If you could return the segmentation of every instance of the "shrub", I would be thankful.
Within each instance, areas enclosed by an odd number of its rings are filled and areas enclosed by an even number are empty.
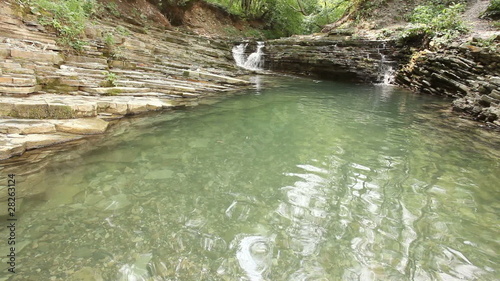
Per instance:
[[[106,77],[105,82],[104,80],[103,86],[112,87],[116,87],[117,85],[118,76],[114,73],[110,72],[103,72],[103,73]]]
[[[488,18],[496,20],[500,19],[500,0],[492,0],[489,5],[488,7],[481,17],[486,18]]]
[[[56,31],[60,38],[60,42],[64,44],[72,47],[77,50],[81,50],[85,44],[80,38],[84,31],[86,20],[100,9],[96,0],[23,0],[22,3],[28,5],[31,9],[32,13],[39,15],[39,20],[40,24],[51,27]]]
[[[442,5],[427,5],[417,6],[414,11],[411,17],[411,22],[423,25],[427,32],[434,33],[440,33],[452,31],[465,32],[466,30],[465,26],[461,18],[461,13],[465,10],[465,6],[462,4],[455,4],[449,7],[446,7]]]
[[[461,17],[461,14],[465,8],[464,4],[454,4],[448,7],[441,4],[433,4],[429,5],[421,5],[416,7],[410,17],[411,24],[402,32],[401,37],[405,40],[411,40],[417,38],[424,38],[441,37],[447,40],[455,37],[461,33],[465,33],[467,29]]]

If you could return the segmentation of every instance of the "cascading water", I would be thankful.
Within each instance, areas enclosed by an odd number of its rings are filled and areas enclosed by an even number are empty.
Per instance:
[[[239,45],[233,47],[232,51],[233,57],[238,67],[244,67],[245,61],[246,60],[245,55],[245,51],[248,44],[247,43],[243,43]]]
[[[395,81],[395,71],[392,66],[386,65],[383,74],[383,78],[382,83],[385,85],[394,85]]]
[[[251,54],[247,57],[245,57],[245,53],[248,43],[243,43],[239,45],[233,47],[232,51],[234,59],[237,65],[243,68],[251,70],[262,70],[264,62],[263,57],[264,53],[262,49],[264,48],[264,42],[257,42],[257,47],[256,51]]]
[[[386,55],[381,52],[381,50],[386,48],[386,47],[385,43],[382,43],[382,48],[378,48],[378,52],[381,58],[380,63],[379,72],[378,77],[379,75],[379,81],[381,81],[381,84],[386,85],[394,85],[395,79],[395,72],[394,68],[390,65],[390,62],[386,60]]]

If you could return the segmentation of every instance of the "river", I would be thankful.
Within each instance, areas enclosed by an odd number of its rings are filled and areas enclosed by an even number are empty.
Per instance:
[[[436,97],[416,95],[394,87],[379,85],[360,85],[286,77],[256,77],[259,86],[252,90],[222,99],[212,104],[120,121],[106,136],[47,156],[43,162],[10,166],[1,173],[17,173],[17,189],[32,188],[34,195],[23,199],[16,215],[16,274],[7,272],[7,227],[1,228],[3,265],[0,280],[364,280],[499,280],[500,136],[457,118],[447,110],[449,102]]]

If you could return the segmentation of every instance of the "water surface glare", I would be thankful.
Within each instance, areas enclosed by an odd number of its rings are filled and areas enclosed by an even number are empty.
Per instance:
[[[499,280],[500,140],[498,135],[463,124],[458,126],[453,118],[439,111],[448,101],[412,94],[391,87],[347,84],[292,78],[261,78],[266,83],[280,84],[226,99],[216,104],[124,121],[114,128],[107,139],[92,143],[93,148],[59,153],[51,157],[50,164],[26,178],[38,195],[22,200],[18,223],[18,274],[0,273],[0,280],[338,280]],[[18,188],[29,188],[19,181]],[[4,227],[0,235],[8,237]]]

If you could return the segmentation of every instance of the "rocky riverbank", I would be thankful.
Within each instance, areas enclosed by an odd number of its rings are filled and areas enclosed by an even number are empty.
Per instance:
[[[483,48],[469,44],[464,44],[436,51],[427,50],[415,52],[408,63],[402,66],[397,76],[397,83],[418,92],[435,95],[448,96],[454,98],[453,105],[453,110],[465,113],[478,121],[487,122],[500,126],[500,55],[496,49]]]
[[[266,42],[266,50],[269,68],[274,71],[291,73],[319,77],[324,79],[373,83],[379,83],[383,81],[385,71],[389,67],[394,67],[400,55],[399,50],[396,46],[394,41],[387,40],[354,39],[349,35],[338,34],[326,36],[322,35],[314,36],[298,36],[270,41]]]
[[[418,93],[447,96],[455,99],[451,108],[456,111],[461,112],[477,121],[484,122],[496,127],[500,126],[500,54],[494,44],[490,47],[479,47],[472,44],[475,42],[468,42],[439,49],[435,51],[417,49],[403,46],[395,39],[391,40],[379,40],[364,38],[355,38],[349,34],[324,34],[313,36],[299,36],[266,42],[267,63],[269,68],[276,71],[317,77],[333,80],[347,80],[359,82],[378,83],[384,82],[388,71],[392,70],[395,77],[392,83],[412,90]]]
[[[13,2],[1,1],[0,9],[0,160],[19,155],[28,150],[53,144],[75,140],[90,134],[100,134],[106,130],[108,121],[125,116],[183,106],[197,105],[199,99],[208,96],[218,95],[240,89],[250,83],[233,77],[243,73],[234,66],[227,41],[209,39],[169,29],[156,25],[134,21],[123,15],[123,20],[100,18],[86,26],[83,50],[78,52],[60,44],[56,33],[38,24],[34,15],[25,13]]]

